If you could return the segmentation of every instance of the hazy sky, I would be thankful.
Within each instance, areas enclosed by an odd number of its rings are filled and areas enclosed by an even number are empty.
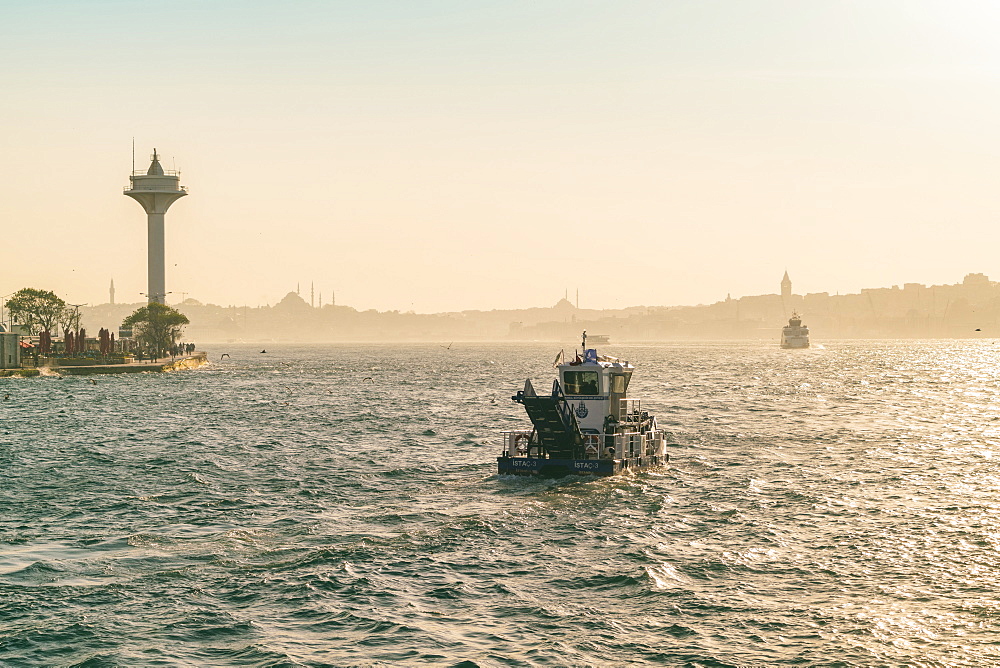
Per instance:
[[[167,214],[167,301],[186,295],[224,305],[274,303],[299,282],[358,309],[431,311],[548,305],[579,288],[582,307],[689,304],[775,291],[786,267],[798,292],[847,292],[905,282],[951,283],[976,270],[1000,280],[1000,2],[733,0],[238,2],[202,0],[173,2],[0,0],[0,224],[5,231],[0,296],[24,286],[52,289],[71,302],[104,303],[113,276],[120,301],[139,301],[146,288],[145,213],[121,192],[131,168],[133,136],[140,168],[155,146],[191,190]]]

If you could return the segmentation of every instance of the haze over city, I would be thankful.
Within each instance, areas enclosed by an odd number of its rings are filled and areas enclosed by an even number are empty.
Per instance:
[[[567,290],[586,308],[709,303],[731,296],[771,293],[785,268],[796,278],[796,293],[852,291],[905,283],[953,283],[968,271],[996,275],[999,92],[1000,88],[1000,7],[988,2],[571,2],[169,3],[3,2],[0,116],[5,122],[0,218],[16,236],[21,251],[5,256],[6,293],[27,286],[54,290],[72,303],[104,303],[113,277],[120,302],[138,302],[146,288],[146,216],[122,191],[132,166],[145,169],[154,146],[191,192],[166,217],[168,302],[187,296],[215,304],[274,304],[299,283],[356,308],[429,312],[552,305]]]

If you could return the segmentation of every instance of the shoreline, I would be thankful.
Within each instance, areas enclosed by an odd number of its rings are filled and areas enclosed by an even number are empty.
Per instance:
[[[86,375],[98,375],[147,372],[160,373],[197,368],[208,363],[207,352],[199,351],[190,355],[170,360],[165,358],[143,363],[103,365],[69,366],[53,366],[37,368],[0,369],[0,378],[17,377],[39,377],[49,375],[71,376]]]

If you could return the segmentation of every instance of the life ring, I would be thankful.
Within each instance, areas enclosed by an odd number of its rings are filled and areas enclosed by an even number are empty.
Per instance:
[[[515,436],[513,445],[516,453],[523,454],[527,452],[527,445],[530,444],[530,437],[526,434],[517,434]],[[522,448],[522,443],[526,444]]]

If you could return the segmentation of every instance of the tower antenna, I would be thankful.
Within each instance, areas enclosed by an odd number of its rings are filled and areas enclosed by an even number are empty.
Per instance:
[[[134,174],[135,170],[135,144],[134,137],[133,135],[132,142],[132,171]]]

